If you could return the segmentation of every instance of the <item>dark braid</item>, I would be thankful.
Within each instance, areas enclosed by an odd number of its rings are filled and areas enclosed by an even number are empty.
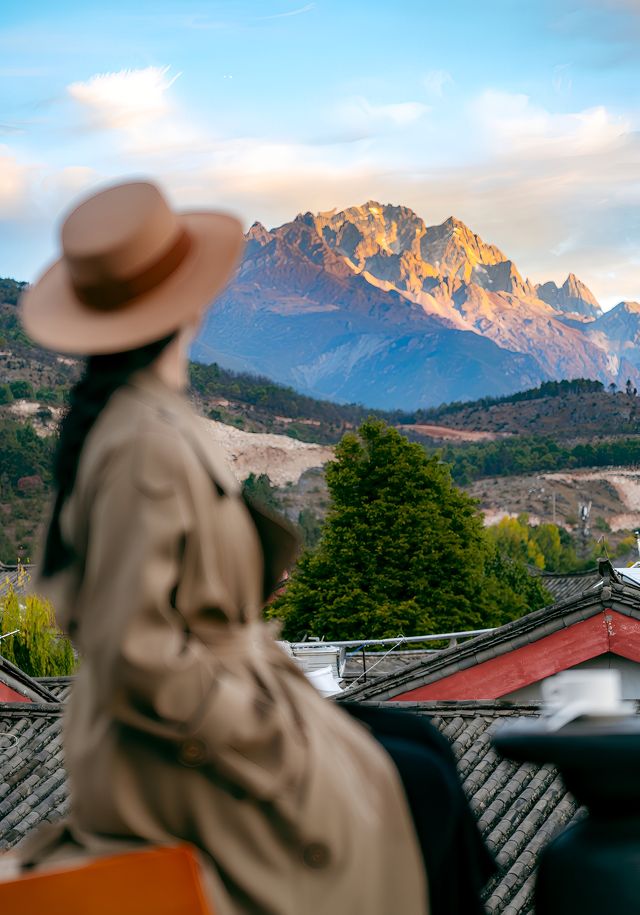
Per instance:
[[[149,366],[174,338],[175,333],[134,350],[112,354],[91,356],[87,359],[83,376],[73,388],[70,394],[70,407],[61,425],[58,445],[54,459],[54,481],[57,492],[50,524],[46,536],[41,575],[48,577],[65,568],[72,562],[74,555],[72,548],[64,541],[60,528],[59,518],[64,503],[74,486],[83,447],[87,436],[112,395],[129,380],[132,374]]]

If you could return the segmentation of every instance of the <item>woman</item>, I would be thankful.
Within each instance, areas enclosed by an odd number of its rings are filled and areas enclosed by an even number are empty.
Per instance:
[[[191,411],[185,396],[188,344],[207,305],[229,278],[241,253],[242,231],[235,219],[217,213],[174,214],[157,188],[145,182],[115,186],[86,200],[63,223],[62,256],[23,297],[22,322],[33,340],[51,349],[89,357],[62,429],[55,471],[57,490],[37,587],[51,598],[63,628],[73,636],[82,660],[66,717],[65,746],[72,810],[64,831],[36,836],[21,853],[30,863],[64,856],[64,839],[95,855],[131,841],[167,842],[177,837],[193,843],[203,854],[215,915],[321,915],[362,911],[372,915],[424,915],[428,909],[424,872],[413,826],[396,769],[366,728],[318,695],[274,641],[261,616],[263,601],[293,555],[294,542],[287,529],[246,505],[201,419]]]

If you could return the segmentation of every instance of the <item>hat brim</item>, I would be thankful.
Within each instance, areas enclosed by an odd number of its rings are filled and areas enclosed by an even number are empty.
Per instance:
[[[51,350],[71,355],[97,355],[131,350],[163,338],[198,317],[230,280],[240,259],[244,243],[241,223],[232,216],[220,213],[192,212],[178,214],[178,220],[190,235],[192,244],[185,258],[171,275],[151,291],[131,300],[121,308],[106,312],[93,309],[84,304],[76,295],[64,261],[59,259],[23,294],[20,304],[22,325],[33,342]]]

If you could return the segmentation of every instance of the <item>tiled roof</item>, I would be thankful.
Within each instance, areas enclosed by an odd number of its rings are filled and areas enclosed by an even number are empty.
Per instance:
[[[57,703],[35,704],[0,705],[0,850],[15,845],[33,829],[44,821],[58,819],[66,813],[68,800],[65,772],[63,766],[61,735],[61,714],[63,706]]]
[[[59,676],[55,677],[42,677],[36,678],[36,681],[48,690],[59,701],[64,702],[69,696],[74,679],[74,676]]]
[[[496,856],[502,870],[487,888],[487,912],[491,915],[533,915],[531,897],[535,865],[539,851],[553,833],[577,816],[577,808],[552,767],[517,763],[500,759],[490,745],[491,730],[503,719],[538,714],[538,706],[532,703],[516,705],[498,702],[435,702],[398,705],[417,714],[427,715],[452,743],[465,789],[488,845]],[[8,735],[12,740],[0,739],[0,849],[13,846],[41,822],[64,816],[69,806],[62,757],[61,734],[61,703],[38,705],[0,705],[0,734]],[[46,685],[52,691],[69,689],[68,677],[56,685],[50,679]]]
[[[547,572],[540,573],[540,578],[543,585],[552,595],[555,602],[566,600],[581,596],[584,592],[594,588],[603,578],[597,569],[591,569],[587,571],[563,574]]]
[[[551,836],[583,813],[565,788],[556,770],[550,765],[520,764],[499,758],[490,743],[491,732],[506,719],[539,714],[539,706],[533,703],[514,705],[498,702],[437,702],[416,704],[407,709],[408,703],[398,703],[397,707],[427,716],[452,743],[463,785],[486,842],[497,861],[500,870],[485,889],[485,902],[488,915],[533,915],[533,886],[538,855]],[[387,708],[395,703],[383,703]]]
[[[0,655],[0,684],[8,687],[31,702],[56,702],[56,697],[50,690],[45,679],[39,680],[28,675],[15,665]]]
[[[19,593],[23,593],[30,579],[32,566],[28,566],[6,565],[0,561],[0,596],[10,587]]]
[[[575,623],[591,618],[606,607],[640,620],[640,587],[623,582],[607,561],[600,561],[598,586],[570,599],[560,601],[506,624],[498,629],[432,655],[424,657],[384,677],[372,678],[349,689],[348,698],[356,700],[389,700],[422,686],[435,682],[532,643],[544,637],[564,630]]]
[[[343,671],[343,679],[348,682],[358,678],[364,681],[383,676],[402,670],[419,661],[427,659],[433,655],[435,651],[422,649],[406,650],[399,649],[391,651],[369,651],[347,654]]]

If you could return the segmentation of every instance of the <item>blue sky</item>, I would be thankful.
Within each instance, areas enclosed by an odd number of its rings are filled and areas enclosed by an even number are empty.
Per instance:
[[[73,201],[100,183],[124,175],[152,175],[162,182],[179,207],[220,206],[238,212],[248,225],[257,218],[269,226],[291,219],[297,212],[342,207],[372,199],[409,205],[430,224],[455,214],[486,240],[498,244],[533,281],[562,280],[570,270],[578,274],[607,307],[622,299],[640,299],[640,0],[499,0],[482,4],[465,0],[388,3],[384,0],[246,0],[210,2],[95,3],[4,0],[0,31],[0,274],[32,279],[56,251],[56,222]]]

